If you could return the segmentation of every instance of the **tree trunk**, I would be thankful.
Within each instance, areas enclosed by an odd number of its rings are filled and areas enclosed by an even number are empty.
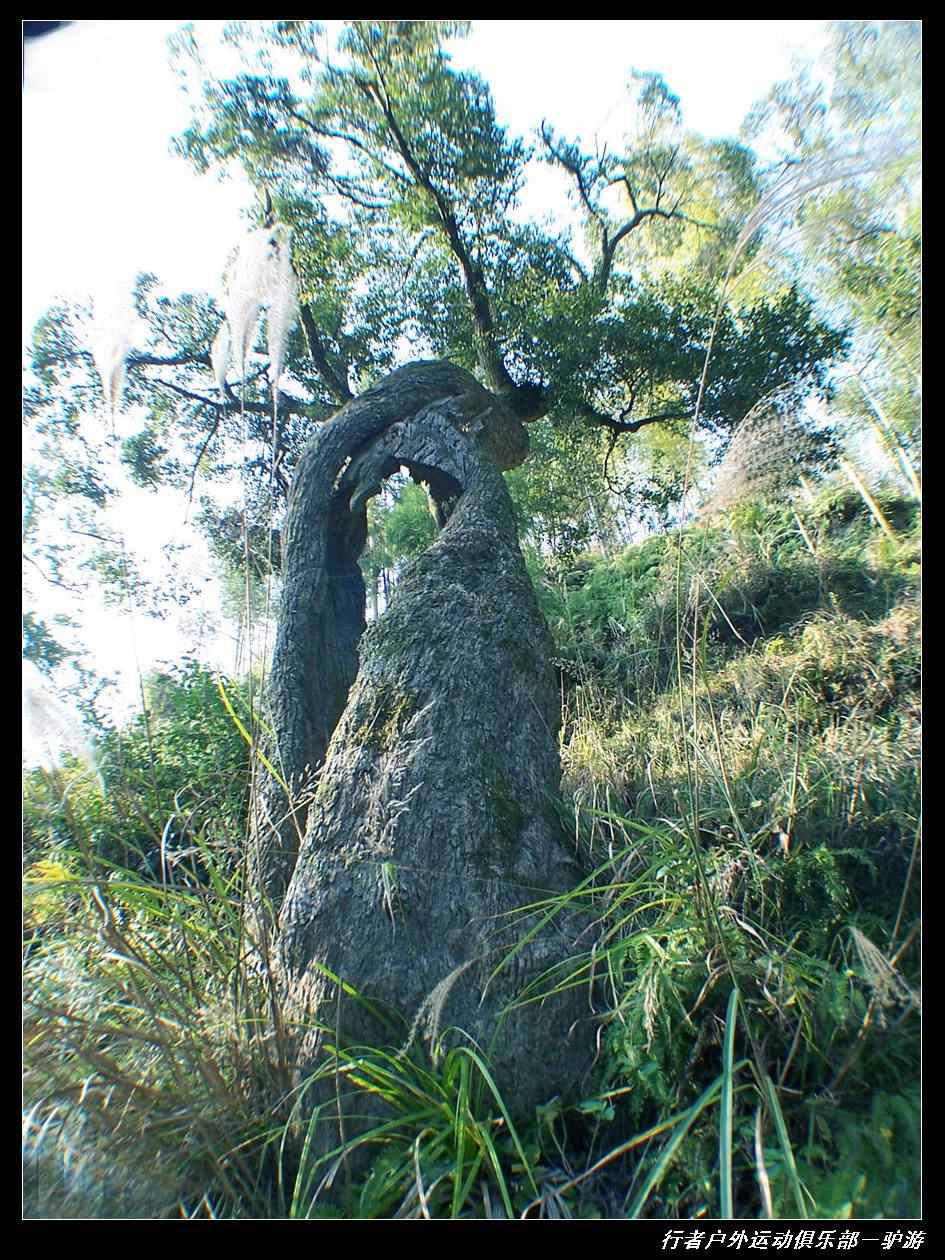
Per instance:
[[[257,819],[256,877],[279,917],[275,951],[291,1020],[331,1026],[344,1042],[390,1043],[391,1036],[356,999],[341,998],[329,974],[401,1017],[402,1037],[458,1027],[490,1054],[499,1084],[517,1110],[569,1089],[591,1062],[586,996],[575,991],[508,1010],[525,985],[573,951],[580,924],[565,914],[549,921],[502,967],[513,947],[538,921],[514,912],[573,887],[581,876],[559,822],[558,695],[550,662],[552,646],[518,547],[513,511],[500,470],[522,461],[528,442],[516,415],[466,373],[447,364],[423,363],[398,370],[319,431],[302,458],[291,495],[285,542],[283,608],[271,679],[276,744],[269,754],[291,792],[270,775]],[[430,488],[442,532],[396,586],[385,614],[364,633],[364,588],[357,570],[368,498],[402,465]],[[298,1065],[304,1078],[317,1063],[323,1048],[319,1031],[302,1040]]]
[[[267,744],[254,811],[254,832],[251,850],[254,886],[274,918],[285,894],[305,828],[310,791],[357,671],[357,648],[365,623],[365,589],[358,562],[367,535],[366,494],[353,506],[350,487],[338,481],[353,457],[387,429],[432,401],[479,391],[487,406],[491,398],[468,373],[444,362],[422,362],[403,367],[341,409],[330,422],[321,427],[303,452],[291,489],[283,541],[283,596],[270,676],[267,722],[276,737]],[[518,440],[520,463],[528,446],[521,424],[507,441],[510,457]],[[498,421],[491,422],[490,433],[499,429]],[[503,435],[495,433],[500,449]]]
[[[841,457],[839,461],[840,466],[861,497],[879,526],[893,544],[898,541],[892,527],[875,498],[870,492],[865,483],[849,460]]]

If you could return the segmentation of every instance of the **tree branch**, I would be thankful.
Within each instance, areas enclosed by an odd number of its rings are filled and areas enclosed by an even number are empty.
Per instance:
[[[310,355],[320,375],[334,398],[342,405],[353,397],[345,377],[337,375],[330,362],[309,305],[300,305],[300,318]]]
[[[585,268],[569,249],[559,242],[559,247],[573,270],[582,283],[586,283],[590,280]]]
[[[500,353],[491,304],[481,269],[474,263],[465,245],[453,210],[444,193],[438,188],[413,151],[400,125],[391,103],[382,69],[372,53],[372,60],[377,76],[376,84],[355,80],[363,92],[372,98],[381,111],[398,150],[418,186],[428,193],[435,206],[439,220],[453,254],[460,266],[468,299],[470,303],[477,344],[477,356],[490,387],[499,392],[510,392],[516,389]]]
[[[543,122],[540,131],[541,138],[551,157],[569,172],[575,180],[580,199],[589,213],[598,224],[602,231],[606,236],[606,224],[600,209],[592,201],[582,168],[574,148],[569,155],[553,144],[553,134],[547,124]]]
[[[247,411],[268,416],[272,414],[272,405],[247,401],[243,404],[228,385],[229,401],[222,403],[217,399],[206,397],[160,378],[152,378],[151,384],[164,387],[189,400],[222,411],[238,412],[241,406]],[[308,404],[291,401],[282,405],[281,409],[287,414],[306,416]]]
[[[83,593],[82,588],[67,583],[46,573],[36,560],[24,550],[23,555],[23,559],[34,567],[39,572],[41,577],[47,582],[71,593],[79,594]]]
[[[346,177],[333,175],[327,171],[322,173],[321,178],[325,179],[341,197],[364,209],[378,211],[385,211],[390,209],[390,202],[372,200],[364,189],[354,181]]]
[[[679,210],[679,200],[669,211],[662,207],[665,180],[676,164],[678,147],[671,151],[664,166],[656,171],[657,189],[655,204],[649,207],[640,208],[628,173],[610,177],[606,168],[606,149],[596,157],[596,169],[589,158],[583,158],[575,146],[555,142],[551,129],[543,122],[540,131],[541,138],[550,157],[567,171],[574,179],[581,202],[600,232],[601,260],[595,271],[594,280],[601,293],[605,291],[609,281],[617,248],[628,235],[648,219],[656,217],[681,220],[701,227],[717,227],[689,217]],[[602,207],[595,201],[594,188],[600,180],[606,188],[620,183],[625,187],[633,212],[631,217],[614,231]]]
[[[679,419],[691,419],[692,412],[680,406],[674,407],[633,420],[614,417],[600,411],[586,403],[581,409],[581,414],[593,424],[609,429],[615,436],[635,433],[649,425]]]
[[[393,178],[409,188],[412,184],[406,175],[381,159],[376,150],[353,134],[326,127],[315,123],[296,111],[288,110],[289,115],[308,127],[315,134],[324,138],[340,140],[364,153],[369,159]]]
[[[173,356],[160,356],[136,353],[129,353],[125,361],[127,367],[150,366],[181,366],[189,364],[199,364],[211,368],[211,359],[207,353],[186,354]]]
[[[598,274],[598,281],[602,290],[606,288],[610,276],[617,247],[629,234],[649,218],[657,217],[668,220],[682,221],[699,227],[718,230],[718,226],[695,219],[678,210],[678,202],[670,211],[656,206],[636,210],[633,216],[620,227],[609,241],[605,239],[601,263]]]
[[[210,431],[201,446],[193,465],[187,496],[188,504],[192,503],[193,495],[198,468],[201,460],[210,443],[218,431],[222,412],[222,410],[218,410]]]

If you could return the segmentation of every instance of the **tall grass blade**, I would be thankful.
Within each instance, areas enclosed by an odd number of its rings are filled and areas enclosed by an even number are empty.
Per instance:
[[[538,1192],[531,1166],[503,1098],[486,1064],[478,1053],[469,1047],[458,1047],[457,1053],[466,1056],[473,1062],[489,1089],[503,1117],[511,1139],[521,1162],[530,1185],[536,1196]],[[506,1204],[511,1216],[511,1203]]]
[[[267,770],[288,795],[289,789],[284,778],[267,757],[259,748],[250,732],[237,714],[226,692],[222,679],[218,677],[217,682],[218,690],[225,708],[243,738],[249,747],[254,750]]]
[[[469,1188],[464,1172],[467,1121],[470,1099],[470,1059],[464,1055],[459,1062],[459,1085],[454,1116],[454,1159],[453,1192],[451,1206],[451,1217],[456,1219]]]
[[[671,1137],[667,1143],[660,1157],[634,1201],[628,1214],[628,1219],[639,1219],[651,1193],[659,1185],[693,1124],[703,1112],[714,1102],[722,1087],[722,1077],[715,1080],[703,1093],[693,1106],[681,1116]]]
[[[735,1028],[737,1020],[738,990],[733,987],[728,1004],[724,1042],[720,1113],[719,1155],[720,1159],[720,1214],[723,1219],[734,1219],[732,1158],[733,1136],[734,1055]]]
[[[754,1141],[756,1168],[756,1173],[762,1197],[766,1219],[773,1219],[774,1215],[770,1182],[764,1158],[763,1139],[763,1108],[760,1104],[756,1110],[754,1132]]]
[[[798,1175],[792,1147],[774,1084],[766,1075],[765,1082],[767,1098],[784,1157],[787,1174],[801,1218],[806,1220],[808,1215],[804,1199],[803,1188]]]

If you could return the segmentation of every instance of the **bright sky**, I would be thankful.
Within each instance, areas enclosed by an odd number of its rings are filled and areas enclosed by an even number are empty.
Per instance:
[[[170,290],[217,289],[226,257],[241,231],[240,209],[252,201],[246,185],[222,184],[212,175],[200,177],[169,151],[170,138],[188,123],[187,103],[166,57],[166,40],[178,21],[79,21],[29,44],[26,50],[23,121],[24,259],[23,316],[26,331],[56,296],[75,297],[126,290],[137,270],[155,271]],[[812,21],[513,21],[475,21],[471,37],[455,46],[454,63],[478,70],[492,85],[500,121],[526,136],[545,119],[567,134],[619,138],[624,118],[625,86],[631,68],[660,71],[681,99],[686,124],[708,136],[734,135],[751,105],[773,82],[790,74],[794,57],[810,61],[824,45],[824,23]],[[197,34],[216,35],[223,22],[196,22]]]
[[[455,64],[480,70],[490,82],[501,121],[527,133],[545,118],[566,132],[620,138],[627,97],[624,89],[631,69],[659,72],[680,98],[686,125],[710,138],[735,134],[753,103],[776,81],[790,76],[794,57],[809,61],[817,57],[824,45],[826,23],[817,21],[715,20],[609,20],[575,21],[474,21],[472,37],[456,47]]]
[[[188,105],[167,62],[165,40],[180,23],[167,21],[79,21],[26,45],[23,105],[23,188],[24,256],[23,313],[25,332],[56,296],[79,298],[128,290],[137,271],[154,271],[172,290],[217,289],[227,253],[241,232],[239,210],[248,200],[245,190],[196,176],[186,163],[169,154],[170,138],[188,123]]]
[[[26,46],[23,101],[23,342],[37,319],[57,299],[84,300],[93,295],[110,302],[128,294],[137,271],[155,272],[168,292],[218,291],[226,258],[246,228],[240,212],[253,202],[246,182],[220,183],[213,175],[199,176],[170,152],[170,138],[188,123],[188,104],[167,61],[166,40],[178,21],[77,21]],[[625,87],[631,68],[659,71],[681,99],[685,125],[711,138],[735,134],[752,104],[776,81],[790,76],[794,61],[813,62],[824,46],[824,23],[812,21],[513,21],[475,21],[471,38],[455,45],[454,64],[479,71],[492,86],[499,121],[528,138],[544,119],[567,137],[619,141],[626,122]],[[137,619],[133,652],[129,630],[116,631],[115,615],[98,612],[88,623],[110,671],[120,669],[128,677],[184,650],[166,623]],[[129,527],[129,546],[156,535],[157,525],[180,528],[184,508],[143,498]],[[212,62],[207,36],[216,39],[223,22],[195,22],[202,49]]]

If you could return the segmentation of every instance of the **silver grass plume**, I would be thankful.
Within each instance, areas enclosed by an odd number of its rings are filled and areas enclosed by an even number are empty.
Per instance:
[[[273,269],[272,284],[268,299],[267,338],[270,361],[270,379],[273,390],[277,388],[283,370],[288,334],[298,314],[298,287],[291,260],[290,229],[278,224],[274,230],[277,242],[277,250]]]
[[[711,494],[700,513],[704,518],[725,510],[743,500],[754,496],[786,494],[799,480],[802,475],[829,461],[830,447],[824,435],[819,434],[796,410],[790,399],[775,390],[753,406],[736,429],[725,457],[720,465]]]
[[[805,198],[821,189],[840,182],[852,182],[868,174],[884,170],[904,156],[901,145],[897,145],[894,137],[884,137],[878,143],[856,150],[845,152],[834,150],[809,158],[787,163],[778,179],[761,199],[746,221],[735,243],[722,284],[708,346],[705,353],[691,431],[695,432],[700,420],[703,400],[713,356],[714,346],[726,296],[734,277],[738,260],[756,233],[773,222],[787,210],[796,210]],[[684,503],[688,495],[690,469],[687,464]],[[708,504],[701,510],[711,512],[714,505]],[[694,445],[690,442],[690,461]]]
[[[125,362],[131,346],[132,313],[127,307],[107,313],[97,313],[90,330],[89,343],[95,366],[100,378],[110,416],[114,420],[119,410],[125,377]]]
[[[225,320],[221,325],[212,344],[211,353],[211,362],[215,377],[221,396],[225,396],[226,374],[230,359],[231,339],[229,325]]]
[[[415,1015],[405,1044],[398,1052],[398,1057],[406,1056],[417,1035],[418,1030],[423,1026],[425,1039],[429,1041],[434,1060],[439,1056],[437,1043],[442,1013],[446,1000],[455,984],[468,968],[479,960],[474,957],[463,962],[455,968],[431,990],[420,1005]]]
[[[775,219],[785,210],[795,209],[808,195],[835,184],[850,183],[857,179],[883,170],[904,157],[902,149],[892,137],[885,137],[858,150],[842,151],[835,150],[788,163],[777,180],[761,199],[745,223],[735,244],[728,271],[729,278],[738,258],[755,233]]]
[[[273,287],[274,270],[279,246],[277,233],[270,227],[251,232],[241,246],[231,276],[227,301],[227,320],[230,332],[230,348],[241,374],[244,374],[246,358],[251,348],[262,307],[268,300]]]
[[[63,752],[69,752],[96,774],[104,790],[95,750],[76,715],[43,685],[37,682],[24,682],[23,693],[24,726],[40,744],[46,769],[55,770]]]
[[[921,996],[912,989],[895,968],[895,959],[889,960],[875,944],[856,928],[851,927],[851,934],[863,969],[864,977],[872,991],[873,999],[881,1011],[898,1003],[909,1005],[921,1011]]]

